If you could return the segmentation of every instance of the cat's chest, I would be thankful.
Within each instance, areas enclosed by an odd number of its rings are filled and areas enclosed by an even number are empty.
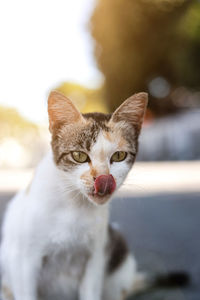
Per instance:
[[[103,215],[94,212],[86,209],[73,207],[67,207],[53,212],[51,219],[50,224],[51,229],[49,234],[50,242],[52,246],[57,245],[63,246],[65,248],[73,246],[84,246],[88,247],[92,244],[94,240],[100,233],[101,229],[105,223],[105,219]]]

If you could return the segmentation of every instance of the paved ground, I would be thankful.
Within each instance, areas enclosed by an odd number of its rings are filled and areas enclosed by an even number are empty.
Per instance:
[[[160,194],[152,195],[149,197],[140,195],[136,197],[123,197],[113,200],[112,207],[111,219],[119,224],[121,230],[125,235],[128,241],[130,248],[134,252],[139,264],[140,269],[151,271],[162,271],[183,270],[187,271],[191,274],[192,282],[190,287],[183,290],[179,289],[169,290],[156,290],[130,298],[132,300],[200,300],[200,206],[200,192],[193,193]],[[0,193],[0,217],[2,217],[5,205],[11,194],[7,193]]]
[[[180,194],[159,194],[149,197],[132,197],[119,199],[113,204],[112,211],[112,219],[120,224],[121,230],[126,236],[130,247],[139,262],[139,266],[142,270],[155,271],[177,271],[184,270],[190,273],[192,282],[190,287],[184,290],[179,289],[167,291],[163,290],[157,290],[132,298],[136,300],[200,300],[200,238],[199,234],[200,226],[200,193]]]

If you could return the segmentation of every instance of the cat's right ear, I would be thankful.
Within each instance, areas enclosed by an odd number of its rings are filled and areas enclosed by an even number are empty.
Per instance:
[[[49,122],[49,126],[50,132],[52,132],[59,127],[64,124],[72,124],[82,120],[83,118],[81,114],[70,100],[65,96],[61,93],[57,91],[52,91],[49,96],[48,101],[48,108]]]

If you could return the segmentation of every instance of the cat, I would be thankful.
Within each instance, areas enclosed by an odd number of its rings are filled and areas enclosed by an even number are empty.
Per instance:
[[[2,300],[49,300],[53,299],[108,300],[121,300],[133,292],[143,287],[147,281],[144,274],[138,273],[136,261],[128,249],[122,236],[109,225],[109,203],[115,192],[122,184],[134,163],[138,148],[138,140],[148,100],[147,93],[139,93],[132,96],[120,105],[112,115],[100,113],[93,113],[81,114],[69,99],[57,91],[52,91],[48,99],[49,128],[52,136],[51,150],[45,157],[37,168],[32,182],[29,188],[20,192],[11,200],[6,211],[3,224],[1,249],[2,295]]]

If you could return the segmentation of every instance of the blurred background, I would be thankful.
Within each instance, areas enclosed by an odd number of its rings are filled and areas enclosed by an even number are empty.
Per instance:
[[[128,97],[136,92],[145,91],[149,93],[149,103],[140,140],[140,148],[136,165],[130,174],[118,195],[119,200],[113,209],[113,220],[119,222],[124,233],[129,241],[130,246],[135,252],[142,266],[148,269],[189,269],[200,287],[200,245],[197,229],[200,224],[200,99],[200,1],[196,0],[76,0],[72,1],[60,0],[17,0],[0,1],[0,195],[2,211],[10,196],[29,182],[34,168],[49,148],[50,135],[48,131],[47,104],[48,93],[53,89],[58,89],[70,98],[82,112],[98,111],[105,112],[112,112]],[[161,294],[154,294],[153,299],[193,299],[200,300],[200,290],[185,293],[167,294],[167,298]],[[128,224],[127,208],[132,212]],[[123,202],[125,197],[128,202],[125,210]]]
[[[135,92],[148,91],[150,99],[141,140],[141,145],[138,160],[149,161],[178,160],[196,160],[200,158],[200,15],[200,2],[196,0],[125,0],[111,0],[41,1],[9,0],[0,2],[0,36],[1,40],[0,77],[0,168],[15,168],[34,167],[46,150],[49,141],[47,120],[46,103],[49,91],[53,89],[58,89],[72,99],[82,112],[94,111],[111,112],[123,101]]]

